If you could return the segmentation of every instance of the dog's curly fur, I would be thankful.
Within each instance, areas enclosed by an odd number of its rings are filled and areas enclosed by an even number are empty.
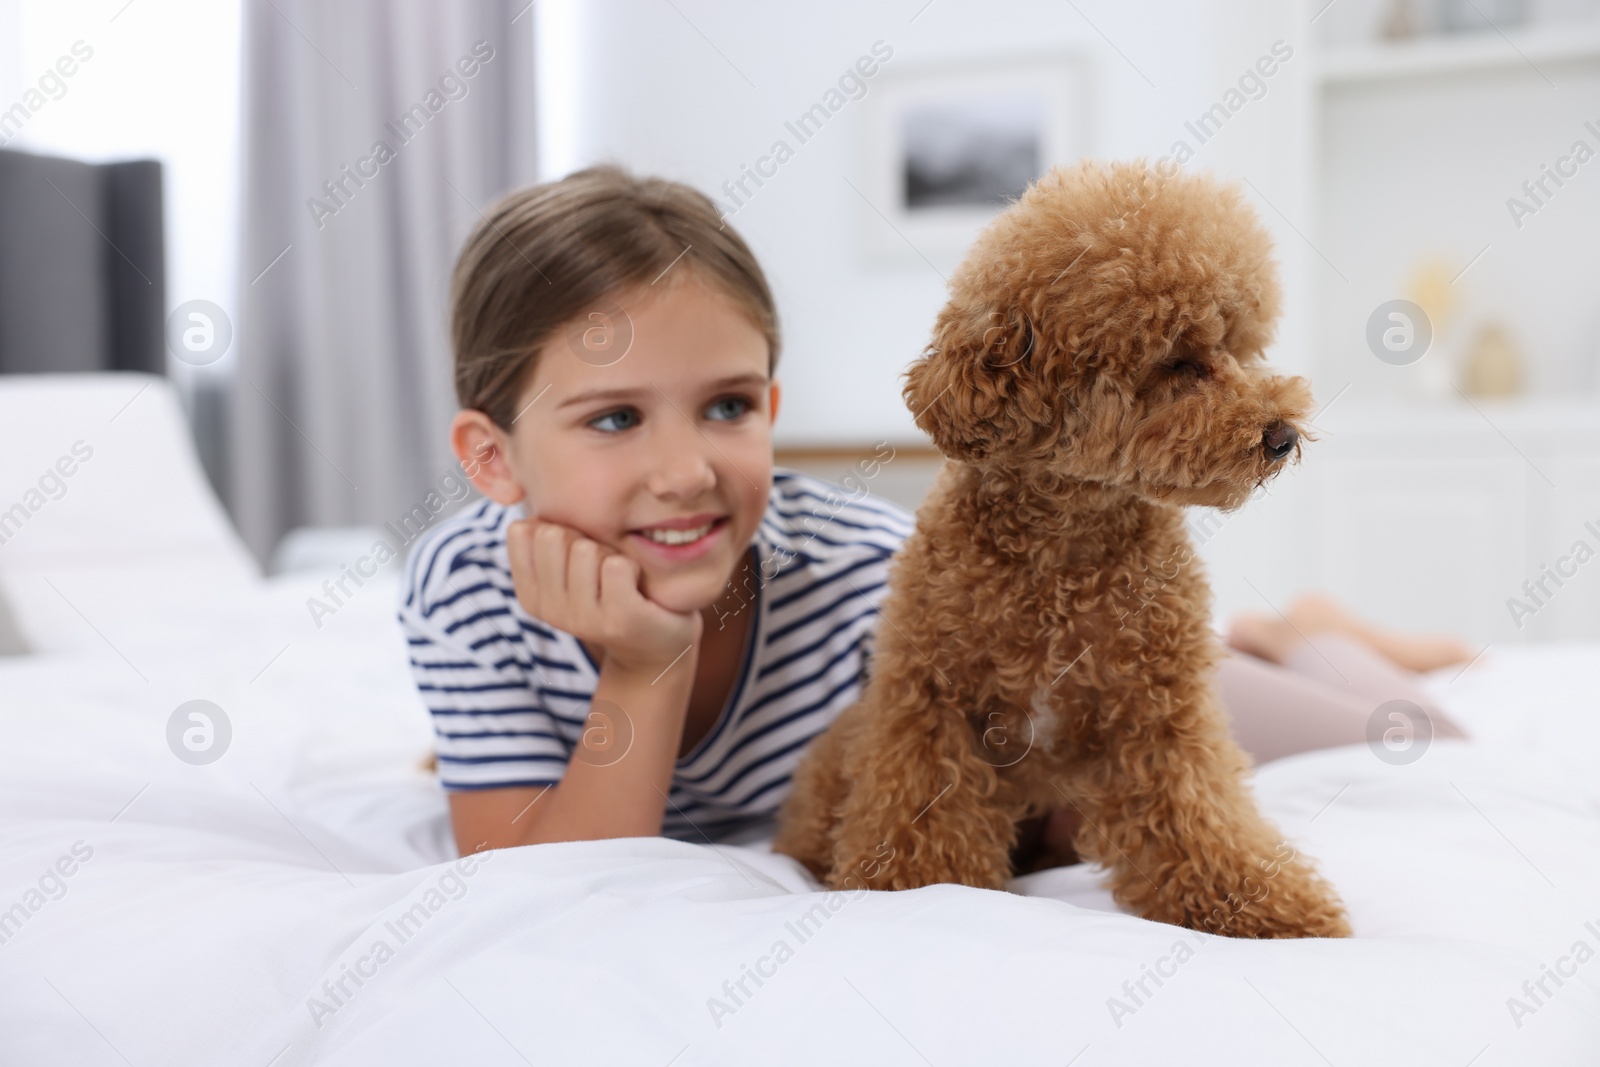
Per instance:
[[[1258,812],[1246,782],[1249,760],[1233,742],[1211,678],[1222,652],[1210,623],[1210,591],[1184,530],[1183,505],[1236,509],[1294,453],[1312,400],[1305,380],[1272,375],[1261,364],[1281,304],[1269,237],[1234,188],[1201,175],[1162,174],[1138,161],[1059,168],[1035,183],[982,234],[956,273],[928,348],[907,372],[903,398],[947,460],[891,570],[870,680],[859,700],[811,745],[785,804],[775,848],[801,861],[830,887],[913,888],[943,881],[999,889],[1011,879],[1019,823],[1070,804],[1083,816],[1073,844],[1084,859],[1106,865],[1117,902],[1150,919],[1241,937],[1348,936],[1348,922],[1335,892]]]

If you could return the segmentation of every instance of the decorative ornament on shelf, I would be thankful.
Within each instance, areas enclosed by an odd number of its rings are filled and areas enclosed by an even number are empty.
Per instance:
[[[1452,270],[1452,266],[1442,258],[1435,257],[1421,260],[1414,269],[1408,285],[1410,299],[1419,305],[1429,317],[1436,336],[1445,332],[1450,318],[1457,304],[1457,295],[1452,283],[1458,271]]]
[[[1431,328],[1432,342],[1428,351],[1419,362],[1413,387],[1426,399],[1437,400],[1456,398],[1451,385],[1452,370],[1457,361],[1458,338],[1451,328],[1459,296],[1452,282],[1460,271],[1442,258],[1434,257],[1421,260],[1414,268],[1406,287],[1406,296],[1424,312]]]
[[[1416,0],[1391,0],[1386,14],[1380,28],[1380,35],[1384,40],[1395,41],[1409,40],[1419,35],[1421,26]]]
[[[1471,395],[1485,397],[1505,397],[1520,394],[1523,384],[1523,361],[1519,350],[1506,328],[1499,321],[1489,320],[1482,325],[1468,350],[1462,376],[1463,390]]]

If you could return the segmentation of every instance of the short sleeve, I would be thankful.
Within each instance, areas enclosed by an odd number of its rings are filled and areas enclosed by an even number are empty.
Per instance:
[[[509,575],[483,560],[475,560],[469,545],[453,551],[441,550],[435,536],[419,543],[407,564],[405,580],[400,583],[398,616],[418,694],[430,713],[435,733],[439,783],[446,792],[553,784],[562,778],[571,752],[552,713],[540,700],[533,657],[522,631]]]

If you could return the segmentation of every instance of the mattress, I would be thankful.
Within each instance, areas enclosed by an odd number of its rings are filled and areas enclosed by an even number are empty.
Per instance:
[[[1260,766],[1252,784],[1262,807],[1297,849],[1315,858],[1350,906],[1352,939],[1246,942],[1187,931],[1118,912],[1097,868],[1079,864],[1018,878],[1007,893],[944,885],[905,892],[824,893],[794,861],[769,851],[770,826],[733,840],[695,844],[658,838],[546,844],[457,858],[440,789],[421,765],[431,737],[393,617],[395,566],[358,588],[330,615],[309,610],[329,573],[260,578],[192,507],[194,572],[224,579],[187,581],[168,555],[78,547],[11,562],[0,544],[0,589],[11,589],[34,654],[0,658],[0,1063],[358,1064],[389,1063],[892,1064],[1591,1064],[1600,1058],[1600,645],[1495,646],[1473,668],[1426,675],[1427,688],[1473,735],[1471,742],[1437,741],[1410,764],[1387,763],[1364,745],[1309,753]],[[29,583],[66,593],[81,610],[39,614]]]

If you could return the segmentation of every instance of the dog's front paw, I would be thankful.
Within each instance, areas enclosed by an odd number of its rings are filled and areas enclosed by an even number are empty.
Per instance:
[[[1222,935],[1241,938],[1307,938],[1311,937],[1342,938],[1351,936],[1351,927],[1342,909],[1332,903],[1299,911],[1290,911],[1283,909],[1259,909],[1254,905],[1248,905],[1233,917],[1232,921],[1213,930],[1209,925],[1203,928]]]
[[[941,879],[933,872],[922,872],[905,864],[893,865],[895,850],[885,845],[883,851],[871,855],[863,854],[847,856],[835,854],[833,866],[821,880],[825,888],[831,891],[846,890],[896,890],[914,888],[937,883]]]
[[[1302,866],[1285,864],[1275,877],[1261,879],[1256,891],[1245,897],[1234,894],[1201,920],[1197,928],[1221,935],[1242,938],[1266,938],[1349,937],[1352,933],[1345,910],[1331,886],[1316,873]]]

